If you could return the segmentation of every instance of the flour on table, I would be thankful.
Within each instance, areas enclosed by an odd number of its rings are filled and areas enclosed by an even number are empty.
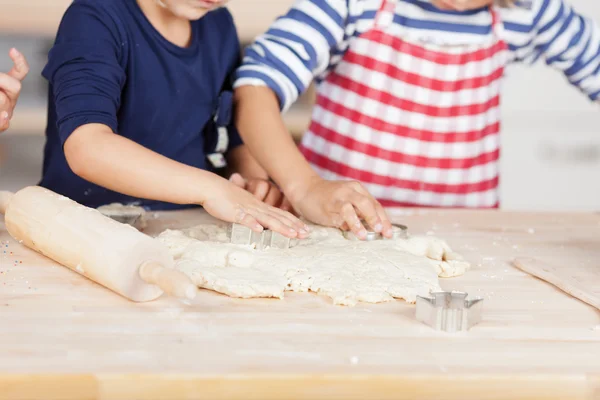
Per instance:
[[[168,247],[176,262],[176,268],[189,275],[199,287],[209,289],[234,297],[244,298],[265,297],[283,298],[285,291],[305,292],[312,291],[328,296],[338,305],[354,305],[358,302],[378,303],[400,298],[414,304],[417,295],[427,295],[430,291],[440,291],[438,277],[451,277],[463,274],[470,266],[443,241],[434,237],[420,236],[405,239],[364,242],[346,240],[338,229],[312,226],[311,236],[289,249],[276,249],[256,250],[249,246],[228,244],[227,224],[206,224],[185,230],[166,230],[157,237]]]

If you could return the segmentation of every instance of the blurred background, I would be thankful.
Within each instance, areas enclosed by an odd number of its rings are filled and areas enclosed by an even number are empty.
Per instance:
[[[501,174],[502,208],[509,210],[541,211],[550,210],[575,211],[600,211],[600,105],[591,103],[575,89],[570,86],[562,75],[541,63],[533,67],[511,66],[508,71],[503,94],[502,170]],[[0,71],[9,71],[11,64],[8,54],[10,47],[17,47],[27,56],[31,67],[10,130],[0,135],[0,189],[16,190],[26,185],[36,184],[40,178],[46,118],[47,88],[41,73],[61,16],[72,0],[0,0]],[[229,7],[235,17],[242,43],[247,44],[292,4],[293,0],[233,0]],[[285,117],[291,133],[299,140],[308,123],[313,95],[309,92]],[[600,22],[600,0],[570,0],[577,10]]]

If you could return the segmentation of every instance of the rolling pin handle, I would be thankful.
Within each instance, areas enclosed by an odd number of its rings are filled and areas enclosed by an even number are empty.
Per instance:
[[[198,290],[197,286],[193,283],[189,277],[182,272],[164,267],[156,263],[144,263],[139,269],[139,274],[142,279],[148,283],[157,285],[159,287],[166,293],[173,296],[181,298],[194,299]]]
[[[11,200],[14,195],[13,193],[6,191],[0,191],[0,214],[5,214],[9,204]]]

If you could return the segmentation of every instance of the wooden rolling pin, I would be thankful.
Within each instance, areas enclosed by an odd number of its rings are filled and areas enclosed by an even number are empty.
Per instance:
[[[15,240],[84,276],[135,302],[151,301],[165,293],[178,297],[193,299],[197,292],[197,287],[186,275],[173,269],[173,259],[164,245],[130,226],[119,223],[103,215],[99,211],[81,205],[65,197],[38,186],[23,188],[15,194],[8,192],[0,192],[0,213],[5,214],[5,224],[8,231]]]

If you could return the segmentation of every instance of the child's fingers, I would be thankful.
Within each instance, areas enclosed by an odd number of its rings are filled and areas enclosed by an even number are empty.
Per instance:
[[[279,206],[281,204],[283,195],[282,194],[280,190],[276,187],[272,185],[269,185],[270,187],[267,194],[264,199],[264,202],[269,205],[275,207]]]
[[[354,206],[349,201],[342,206],[341,210],[341,214],[345,223],[346,223],[352,232],[360,239],[366,238],[367,232],[356,212]]]
[[[257,179],[253,179],[248,182],[247,190],[254,195],[255,198],[261,201],[264,201],[268,194],[271,187],[270,183],[264,180]]]
[[[10,100],[4,92],[0,91],[0,133],[8,129],[10,124],[10,121],[12,117],[12,105]]]
[[[383,226],[378,214],[374,203],[374,199],[371,199],[370,196],[366,196],[357,192],[352,195],[350,199],[354,207],[363,218],[372,230],[376,232],[380,232],[383,230]]]
[[[268,208],[262,213],[270,219],[263,221],[269,224],[268,228],[276,231],[289,237],[297,237],[304,238],[308,236],[309,230],[307,226],[297,217],[290,213],[274,207],[266,206]],[[259,222],[263,223],[262,219],[258,218]],[[287,233],[282,229],[288,229]]]
[[[9,99],[14,104],[18,98],[22,87],[21,83],[18,79],[14,78],[8,74],[0,73],[0,89]]]
[[[292,214],[278,209],[274,209],[270,211],[270,215],[280,221],[289,228],[291,228],[290,233],[293,231],[297,233],[294,236],[302,239],[307,237],[309,233],[308,230],[303,223]],[[277,210],[277,212],[274,211]]]
[[[290,222],[291,227],[298,232],[300,238],[306,238],[310,232],[310,228],[296,216],[291,213],[292,212],[285,211],[279,208],[272,207],[271,210],[272,213],[278,216],[278,218],[283,218]]]
[[[243,189],[247,188],[246,187],[247,182],[246,181],[240,174],[236,173],[233,173],[229,179],[230,183],[231,182],[237,186]]]
[[[10,118],[8,112],[4,111],[3,111],[1,112],[0,113],[0,132],[4,131],[8,129],[10,124]]]
[[[362,208],[359,208],[363,216],[365,211],[371,215],[371,221],[367,216],[366,219],[367,221],[376,232],[380,232],[386,237],[391,238],[392,234],[392,226],[391,222],[387,213],[379,201],[377,201],[362,185],[355,189],[369,200],[369,204],[366,210]],[[380,224],[380,228],[373,225],[371,224]]]
[[[27,75],[29,71],[29,66],[27,61],[23,54],[16,49],[12,48],[9,53],[9,55],[14,63],[13,67],[8,74],[10,76],[20,81],[22,81]]]
[[[1,112],[5,112],[7,113],[9,118],[11,113],[12,107],[11,102],[8,96],[2,91],[1,86],[0,88],[0,110]]]
[[[285,197],[284,197],[281,204],[279,208],[283,211],[291,213],[292,215],[297,216],[295,211],[290,201]]]
[[[385,210],[379,201],[375,200],[375,205],[377,213],[382,223],[382,232],[383,236],[387,238],[391,238],[393,234],[392,224]]]
[[[263,226],[257,221],[255,217],[249,214],[245,213],[239,218],[238,218],[236,222],[249,228],[256,232],[262,232],[263,230]]]
[[[287,237],[291,238],[295,238],[298,234],[297,230],[293,228],[291,221],[275,214],[264,212],[256,217],[258,222],[262,225],[271,230],[279,233]]]

